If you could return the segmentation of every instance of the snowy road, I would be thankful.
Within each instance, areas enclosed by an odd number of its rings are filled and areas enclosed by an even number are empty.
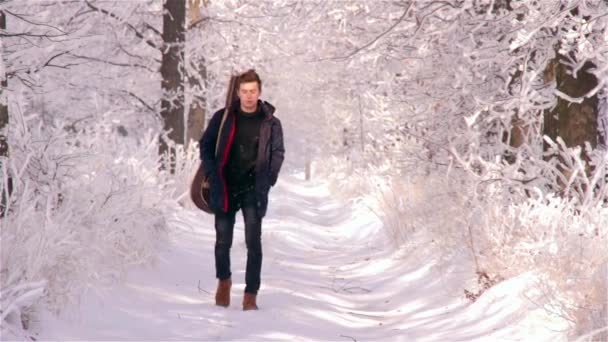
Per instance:
[[[273,189],[269,212],[263,223],[264,259],[262,273],[262,286],[258,298],[259,312],[241,312],[246,253],[242,217],[238,215],[232,251],[233,289],[231,306],[227,309],[214,306],[215,284],[213,254],[214,234],[212,218],[201,213],[185,210],[176,213],[172,220],[171,245],[167,246],[154,264],[130,272],[125,282],[108,291],[90,292],[84,296],[78,308],[69,310],[58,319],[48,315],[40,322],[38,339],[89,340],[323,340],[339,341],[386,340],[423,341],[554,339],[554,335],[529,307],[511,297],[519,283],[505,282],[472,306],[463,298],[463,277],[470,276],[462,265],[439,266],[428,249],[420,247],[416,252],[403,253],[391,248],[379,221],[364,205],[340,203],[334,200],[323,183],[309,184],[288,175]]]

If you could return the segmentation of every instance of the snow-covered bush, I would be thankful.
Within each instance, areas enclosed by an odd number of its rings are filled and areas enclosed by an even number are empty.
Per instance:
[[[414,177],[394,176],[390,177],[386,187],[378,192],[378,212],[387,232],[397,247],[410,244],[411,238],[415,236],[430,243],[432,242],[445,252],[445,256],[449,257],[450,251],[460,245],[464,236],[463,221],[466,220],[468,209],[461,193],[463,184],[447,177],[433,174],[425,177]]]
[[[530,270],[536,271],[539,281],[538,286],[550,300],[556,312],[573,324],[572,334],[577,334],[603,327],[608,316],[606,295],[608,288],[606,268],[608,264],[608,195],[605,182],[608,157],[602,150],[592,152],[594,165],[590,167],[581,156],[580,148],[568,148],[558,141],[560,147],[556,152],[560,157],[537,163],[538,170],[529,172],[547,175],[557,175],[557,177],[544,177],[543,188],[515,182],[518,171],[487,162],[478,175],[470,174],[475,191],[466,195],[472,214],[465,224],[471,229],[470,246],[475,255],[478,269],[492,275],[495,280],[517,275]],[[558,166],[565,166],[569,172],[560,172]],[[546,189],[560,189],[558,193]]]
[[[506,169],[487,162],[470,173],[460,168],[453,169],[448,175],[434,173],[428,176],[410,179],[401,175],[391,178],[389,185],[382,193],[379,212],[387,231],[395,242],[406,248],[412,247],[412,236],[424,236],[423,240],[417,239],[415,243],[432,243],[445,253],[444,258],[462,251],[470,253],[474,268],[479,277],[479,284],[469,290],[467,297],[475,299],[496,282],[531,271],[537,275],[538,287],[549,304],[546,309],[572,323],[572,334],[576,335],[603,327],[607,318],[608,224],[608,209],[605,183],[598,181],[605,174],[606,162],[599,156],[594,173],[572,173],[564,182],[571,185],[560,195],[513,181],[513,175],[499,174]],[[585,162],[576,156],[576,149],[569,149],[563,154],[568,154],[575,165],[581,165],[581,170],[586,169]]]
[[[181,206],[192,209],[196,208],[190,198],[190,186],[194,176],[200,164],[200,159],[199,146],[197,142],[193,142],[187,146],[177,144],[167,139],[167,143],[171,149],[175,150],[174,158],[171,162],[173,169],[170,173],[168,167],[165,168],[166,172],[161,172],[159,180],[167,194],[172,199],[178,201]],[[166,164],[166,154],[162,164]]]
[[[581,210],[570,200],[552,195],[542,195],[517,203],[503,204],[500,194],[495,194],[494,200],[477,204],[475,220],[469,223],[473,228],[473,239],[479,267],[503,278],[515,276],[529,270],[538,271],[538,286],[550,299],[557,312],[569,321],[578,323],[578,329],[587,329],[600,326],[606,301],[606,276],[605,269],[608,257],[608,208],[601,204]]]
[[[66,304],[77,300],[79,293],[90,283],[101,284],[120,277],[126,267],[146,262],[155,255],[158,246],[166,240],[167,229],[163,213],[166,209],[176,206],[167,193],[166,177],[158,168],[158,136],[151,133],[143,134],[144,138],[138,140],[118,135],[103,114],[97,122],[81,122],[78,127],[68,126],[58,118],[52,126],[40,122],[38,115],[21,116],[11,115],[10,129],[11,155],[8,164],[2,164],[2,181],[5,185],[9,174],[13,179],[14,191],[10,199],[7,216],[2,218],[0,225],[1,249],[2,329],[20,330],[26,323],[33,304],[41,304],[54,311],[58,311]]]

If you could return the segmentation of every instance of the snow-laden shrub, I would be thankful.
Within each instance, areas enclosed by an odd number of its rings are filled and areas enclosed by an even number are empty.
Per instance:
[[[561,164],[570,166],[573,171],[559,177],[551,187],[562,187],[559,194],[518,181],[517,169],[510,166],[484,161],[479,158],[465,162],[468,172],[460,168],[451,170],[449,174],[431,174],[427,177],[409,178],[401,176],[393,177],[380,198],[380,215],[388,232],[398,244],[408,245],[410,236],[419,233],[425,235],[427,240],[442,248],[448,254],[464,249],[471,254],[479,284],[466,296],[475,299],[496,282],[531,271],[538,276],[538,289],[542,291],[548,304],[545,308],[571,322],[573,335],[601,328],[606,324],[607,313],[608,243],[608,199],[604,180],[606,160],[600,153],[594,156],[594,166],[592,172],[574,148],[561,150]],[[551,174],[557,172],[549,161],[528,173]]]
[[[166,240],[166,226],[163,211],[175,204],[167,194],[167,184],[158,163],[158,137],[148,132],[143,139],[120,137],[113,131],[111,123],[102,120],[76,129],[57,121],[55,127],[44,126],[36,115],[25,117],[14,114],[11,118],[10,150],[11,156],[7,163],[2,163],[1,180],[5,185],[9,174],[13,179],[14,191],[10,199],[7,216],[2,218],[0,225],[1,249],[2,329],[20,330],[27,322],[27,314],[34,304],[41,304],[54,311],[58,311],[66,304],[77,300],[79,293],[90,283],[100,284],[119,278],[127,266],[146,262],[155,255],[158,245]]]
[[[338,199],[342,201],[362,200],[377,192],[387,186],[387,180],[386,176],[388,165],[385,163],[373,165],[371,164],[364,167],[347,159],[340,158],[335,156],[316,161],[324,166],[314,173],[314,179],[324,179],[328,180],[328,187],[331,193]]]
[[[574,204],[574,200],[551,195],[542,195],[516,203],[506,204],[500,201],[501,195],[497,193],[494,199],[482,204],[478,203],[474,209],[476,215],[475,219],[469,221],[473,231],[472,237],[478,262],[480,268],[504,278],[515,276],[527,270],[534,270],[538,276],[538,286],[551,300],[556,312],[571,322],[576,322],[579,330],[600,327],[606,318],[604,310],[606,303],[608,255],[608,207],[601,203],[581,210]]]
[[[194,209],[195,207],[190,198],[190,186],[196,172],[201,162],[198,142],[193,142],[186,146],[176,144],[168,140],[168,146],[176,152],[172,157],[171,162],[173,168],[172,172],[164,172],[160,173],[160,180],[170,198],[177,201],[186,208]],[[165,165],[168,158],[167,153],[163,159]],[[168,167],[165,169],[168,171]]]
[[[467,224],[472,228],[471,240],[474,245],[479,268],[490,271],[498,277],[510,277],[532,269],[538,276],[538,286],[548,299],[552,308],[547,309],[573,323],[571,333],[575,335],[604,327],[608,318],[608,195],[605,178],[608,161],[605,151],[590,151],[591,161],[587,163],[581,156],[581,147],[568,148],[559,140],[551,148],[556,157],[544,162],[537,162],[537,171],[530,167],[531,173],[547,175],[543,188],[512,184],[506,187],[500,178],[515,179],[519,171],[502,169],[501,177],[492,172],[482,173],[472,181],[478,189],[470,198],[473,214]],[[499,170],[498,165],[489,163],[487,169]],[[559,189],[558,193],[546,189]]]
[[[425,240],[429,243],[433,243],[445,252],[446,257],[450,255],[450,250],[461,244],[464,237],[463,223],[466,219],[468,210],[464,198],[460,196],[462,184],[444,176],[433,174],[425,177],[421,176],[415,177],[393,176],[389,177],[386,186],[377,193],[378,212],[387,233],[396,246],[408,245],[415,234],[418,242]]]

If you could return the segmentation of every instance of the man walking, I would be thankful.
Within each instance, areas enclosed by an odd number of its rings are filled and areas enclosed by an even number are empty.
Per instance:
[[[243,301],[243,310],[257,310],[256,296],[260,286],[260,277],[262,262],[261,230],[263,218],[267,210],[269,189],[276,183],[284,157],[283,135],[280,120],[274,116],[275,108],[267,102],[259,100],[262,84],[260,77],[253,69],[238,76],[236,82],[237,100],[232,103],[223,120],[225,108],[218,111],[213,115],[200,141],[200,151],[205,175],[208,179],[210,186],[209,206],[215,215],[216,240],[215,245],[215,264],[218,283],[215,299],[217,306],[229,307],[230,301],[231,278],[230,261],[230,250],[232,243],[236,212],[241,209],[245,226],[245,237],[247,249],[246,286]]]

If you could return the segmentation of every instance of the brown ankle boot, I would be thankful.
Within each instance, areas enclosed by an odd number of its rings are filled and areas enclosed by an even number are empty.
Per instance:
[[[256,303],[256,294],[248,293],[247,292],[244,294],[243,303],[243,309],[244,311],[253,310],[258,310],[258,307]]]
[[[216,304],[217,306],[228,307],[230,303],[230,291],[232,283],[230,278],[223,280],[219,280],[217,289],[215,297]]]

